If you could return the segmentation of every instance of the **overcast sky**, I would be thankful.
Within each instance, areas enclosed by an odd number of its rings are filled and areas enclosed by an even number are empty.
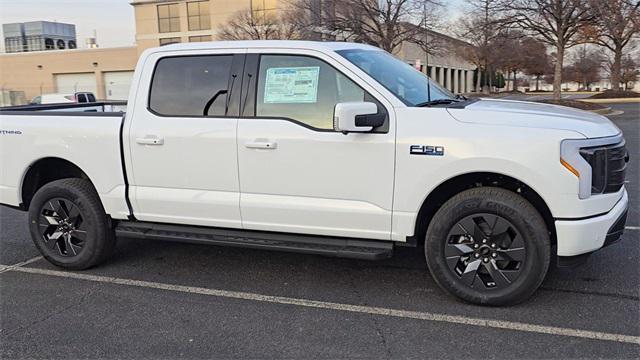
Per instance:
[[[135,41],[135,24],[133,8],[130,4],[131,0],[0,0],[0,24],[33,21],[55,21],[75,24],[79,49],[85,47],[85,39],[91,36],[96,29],[99,47],[112,47],[133,45]],[[445,14],[449,17],[460,12],[459,7],[465,0],[449,0],[444,2],[449,3],[448,10]],[[0,41],[0,46],[4,51],[4,42]]]

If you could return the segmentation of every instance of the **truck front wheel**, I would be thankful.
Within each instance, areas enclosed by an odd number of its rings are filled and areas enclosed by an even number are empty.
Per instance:
[[[550,260],[550,239],[544,220],[534,207],[524,198],[513,192],[504,189],[491,187],[482,187],[464,191],[451,198],[437,212],[430,223],[425,240],[425,254],[428,266],[436,282],[443,288],[455,296],[472,303],[490,305],[511,305],[523,301],[532,295],[542,282],[548,269]]]
[[[112,253],[116,242],[114,233],[96,191],[88,180],[73,178],[53,181],[45,185],[36,192],[29,206],[29,224],[31,236],[37,248],[46,259],[53,264],[63,268],[77,270],[85,269],[96,265],[107,258]]]

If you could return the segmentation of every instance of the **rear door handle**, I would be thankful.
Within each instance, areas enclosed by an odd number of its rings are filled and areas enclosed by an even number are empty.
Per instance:
[[[165,140],[154,135],[146,135],[145,137],[141,138],[137,138],[136,141],[138,144],[145,145],[163,145]]]
[[[277,148],[277,144],[276,142],[264,141],[253,141],[255,142],[251,142],[245,143],[245,147],[251,149],[275,149]]]

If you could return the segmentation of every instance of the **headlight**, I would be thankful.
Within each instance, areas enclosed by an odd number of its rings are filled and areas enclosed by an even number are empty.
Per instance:
[[[561,144],[561,156],[560,161],[562,165],[579,179],[579,199],[585,199],[594,194],[617,192],[624,185],[624,177],[628,156],[622,135],[612,137],[588,139],[571,139],[563,140]]]

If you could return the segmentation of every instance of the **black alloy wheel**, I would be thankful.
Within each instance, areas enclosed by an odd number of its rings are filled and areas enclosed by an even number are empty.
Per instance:
[[[72,270],[82,270],[94,266],[107,259],[115,247],[116,242],[115,233],[110,219],[105,212],[98,194],[89,180],[76,178],[67,178],[53,181],[42,186],[35,194],[29,204],[29,227],[32,240],[45,259],[57,266]]]
[[[428,267],[434,279],[440,286],[451,294],[470,303],[495,306],[516,304],[530,297],[541,284],[549,267],[551,255],[551,242],[550,233],[543,218],[535,207],[518,193],[505,189],[493,187],[478,187],[460,192],[449,199],[440,207],[431,220],[426,233],[424,250]]]
[[[46,247],[56,252],[59,256],[66,257],[71,257],[78,256],[83,249],[87,236],[87,229],[84,217],[78,206],[70,200],[62,198],[53,198],[45,203],[40,212],[39,223],[42,233],[42,239]]]
[[[507,287],[518,278],[523,267],[526,256],[526,246],[521,235],[512,223],[500,216],[486,213],[480,213],[465,217],[456,223],[449,232],[445,249],[445,256],[448,267],[458,278],[460,282],[474,289],[481,290],[501,289]]]

